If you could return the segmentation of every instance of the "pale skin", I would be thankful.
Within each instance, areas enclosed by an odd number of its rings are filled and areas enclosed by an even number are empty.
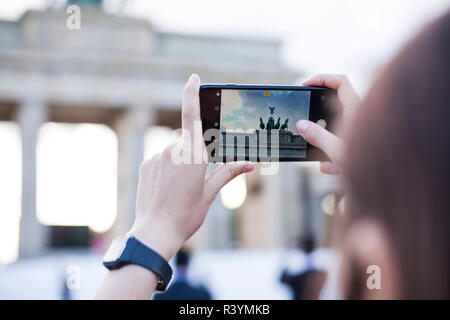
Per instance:
[[[299,120],[296,126],[300,135],[309,143],[319,148],[325,152],[332,161],[320,162],[320,169],[323,173],[335,175],[339,174],[343,159],[343,140],[315,123],[308,120]],[[344,75],[318,75],[302,83],[306,86],[322,86],[337,90],[338,96],[344,108],[344,123],[348,122],[352,112],[360,103],[360,99],[347,77]]]
[[[197,164],[174,164],[171,158],[172,149],[181,147],[179,144],[193,144],[198,143],[205,148],[202,136],[194,135],[194,123],[200,120],[199,92],[200,80],[197,75],[192,75],[184,88],[182,107],[182,126],[187,134],[175,143],[167,147],[162,153],[143,163],[140,168],[136,206],[135,220],[131,229],[127,234],[135,237],[144,244],[157,252],[168,261],[172,258],[185,242],[202,224],[211,203],[222,187],[231,180],[240,174],[252,171],[255,167],[251,164],[239,163],[230,163],[221,165],[208,175],[206,175],[207,163]],[[128,265],[117,270],[108,272],[103,282],[98,289],[95,298],[100,299],[149,299],[156,288],[158,277],[150,271],[137,265]],[[200,138],[202,141],[193,141]]]
[[[197,164],[174,164],[171,160],[171,153],[174,148],[183,148],[183,144],[199,143],[205,149],[203,137],[194,135],[194,123],[200,120],[199,90],[200,78],[194,74],[190,78],[184,89],[182,107],[182,127],[189,134],[184,136],[177,142],[167,147],[162,153],[143,163],[140,168],[135,218],[133,226],[127,234],[134,237],[169,261],[189,238],[199,229],[213,200],[222,187],[237,176],[253,170],[254,165],[246,163],[233,163],[223,164],[206,176],[207,163]],[[136,265],[127,265],[117,270],[109,271],[96,293],[95,299],[149,299],[155,291],[158,278],[153,272]],[[338,175],[343,159],[343,141],[325,129],[307,120],[302,120],[297,123],[297,130],[309,143],[323,150],[330,158],[332,162],[322,162],[320,168],[323,173]],[[359,98],[347,78],[339,75],[320,75],[302,83],[308,86],[323,86],[336,89],[340,100],[345,107],[344,114],[344,122],[348,113],[359,104]],[[372,230],[371,237],[376,237],[378,233]],[[359,234],[362,230],[356,230]]]

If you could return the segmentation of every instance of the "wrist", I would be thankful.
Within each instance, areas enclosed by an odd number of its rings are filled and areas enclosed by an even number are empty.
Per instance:
[[[129,237],[133,236],[143,244],[149,248],[153,250],[163,257],[168,262],[178,251],[181,247],[184,241],[183,241],[177,237],[176,233],[172,232],[172,228],[156,223],[142,223],[136,226],[133,226],[127,234]]]

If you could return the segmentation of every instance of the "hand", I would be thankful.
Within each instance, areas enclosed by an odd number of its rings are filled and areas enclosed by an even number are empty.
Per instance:
[[[203,159],[206,150],[201,129],[199,95],[200,78],[196,75],[192,75],[184,88],[182,110],[182,122],[183,132],[179,141],[167,147],[162,153],[143,163],[140,168],[136,206],[135,220],[131,229],[127,235],[135,237],[144,244],[157,252],[168,261],[170,260],[183,244],[201,225],[212,201],[223,186],[239,174],[254,170],[253,165],[236,163],[232,164],[224,164],[215,169],[211,174],[205,177],[207,163]],[[129,264],[117,270],[109,271],[96,293],[95,299],[149,299],[156,288],[158,278],[155,274],[140,266]],[[184,162],[179,164],[173,160],[179,160],[176,155],[182,152]],[[196,159],[201,159],[194,165]]]
[[[339,174],[343,156],[343,141],[335,135],[315,123],[308,120],[299,120],[296,126],[299,133],[308,143],[321,149],[332,160],[319,163],[321,172],[334,175]],[[344,122],[348,122],[349,115],[356,106],[360,104],[360,99],[346,76],[342,75],[318,75],[302,83],[303,85],[310,86],[321,86],[331,88],[336,90],[340,101],[344,107]]]
[[[181,138],[175,143],[167,147],[162,153],[143,163],[140,168],[136,207],[136,215],[134,224],[129,233],[168,260],[173,256],[190,236],[197,231],[203,222],[212,201],[223,186],[241,173],[252,171],[254,167],[250,164],[232,163],[222,164],[206,177],[205,175],[208,164],[203,157],[206,151],[201,128],[199,96],[200,78],[194,74],[190,78],[184,89],[182,109],[182,122],[183,132]],[[178,164],[174,163],[174,154],[177,154],[180,149],[184,156],[185,163]],[[197,164],[193,164],[195,156],[190,149],[196,150],[195,146],[199,146],[197,152],[202,153],[196,157],[202,160]]]

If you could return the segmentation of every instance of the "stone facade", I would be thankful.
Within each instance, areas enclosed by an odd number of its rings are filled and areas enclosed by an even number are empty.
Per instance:
[[[190,73],[198,73],[204,82],[293,84],[300,74],[285,67],[280,60],[281,42],[175,34],[160,31],[148,21],[107,14],[93,7],[81,7],[81,30],[69,30],[66,26],[67,13],[63,11],[28,11],[17,21],[0,21],[0,120],[17,122],[22,129],[23,157],[22,209],[20,256],[39,254],[46,248],[47,229],[36,220],[36,141],[38,127],[47,121],[81,123],[103,123],[114,129],[118,136],[119,145],[118,216],[111,235],[123,232],[131,225],[134,210],[138,168],[143,158],[145,129],[153,125],[165,125],[177,128],[180,124],[180,107],[182,88]],[[260,206],[254,204],[253,209],[244,207],[237,213],[245,217],[246,212],[261,211],[260,216],[240,218],[241,223],[238,229],[254,229],[256,224],[261,224],[259,230],[265,235],[249,232],[252,237],[259,237],[263,240],[251,238],[243,231],[243,245],[249,247],[278,245],[286,217],[299,215],[301,199],[290,198],[285,202],[286,194],[277,189],[281,177],[294,174],[300,178],[301,174],[297,167],[282,168],[280,176],[271,177],[270,185],[263,183],[259,194],[271,193],[271,201],[288,207],[286,215],[282,217],[271,209],[272,204]],[[200,247],[219,247],[228,240],[229,216],[219,201],[215,201],[208,221],[193,241]],[[290,187],[294,193],[300,188],[294,182]],[[253,206],[250,198],[246,207]]]

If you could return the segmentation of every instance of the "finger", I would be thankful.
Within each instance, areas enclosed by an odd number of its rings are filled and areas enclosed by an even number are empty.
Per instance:
[[[203,137],[203,133],[200,112],[199,90],[200,86],[200,79],[197,74],[192,74],[185,86],[183,94],[182,119],[182,125],[183,129],[182,136],[183,146],[182,144],[183,156],[183,162],[186,164],[204,164],[203,169],[206,169],[206,163],[204,160],[204,153],[207,151]]]
[[[337,164],[341,163],[341,151],[343,147],[342,144],[342,140],[322,127],[315,123],[308,120],[301,120],[297,122],[296,127],[299,133],[306,141],[312,145],[321,149],[333,162]]]
[[[194,124],[196,121],[200,121],[200,108],[199,95],[200,79],[197,74],[192,74],[189,79],[184,88],[183,94],[182,113],[182,128],[188,132],[192,138],[194,135]]]
[[[337,175],[339,174],[339,170],[336,165],[332,162],[328,161],[323,161],[321,162],[320,163],[320,170],[321,172],[326,174]]]
[[[239,175],[244,173],[250,172],[254,170],[254,165],[246,163],[224,163],[214,170],[211,174],[206,177],[205,182],[205,190],[208,200],[213,200],[222,187],[223,187],[230,181]]]
[[[343,75],[332,75],[320,74],[322,75],[317,75],[310,79],[303,82],[302,84],[306,86],[319,86],[326,87],[337,90],[339,99],[344,106],[348,106],[352,107],[360,103],[360,99],[358,95],[351,84],[347,76]]]
[[[319,74],[307,80],[306,80],[302,83],[303,85],[312,86],[321,86],[331,88],[337,90],[344,84],[349,82],[346,76],[344,75],[337,75]]]

